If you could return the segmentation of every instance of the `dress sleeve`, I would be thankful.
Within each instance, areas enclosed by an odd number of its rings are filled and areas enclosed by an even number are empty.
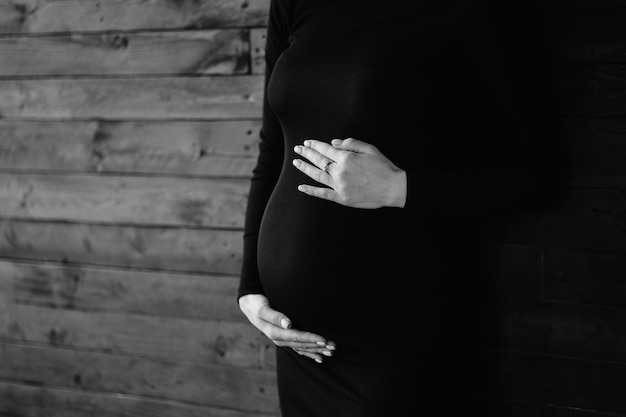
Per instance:
[[[270,5],[265,52],[265,81],[262,116],[262,123],[260,131],[259,153],[256,165],[252,173],[246,210],[243,239],[243,260],[238,290],[237,299],[244,295],[252,293],[264,294],[258,271],[257,260],[257,243],[260,226],[265,207],[274,188],[281,171],[284,151],[284,142],[282,128],[268,101],[267,87],[275,65],[282,51],[288,47],[289,28],[286,9],[284,5],[285,1],[272,0]]]
[[[452,170],[437,171],[407,170],[407,195],[405,209],[446,212],[491,211],[505,212],[540,208],[552,203],[562,174],[562,157],[559,153],[560,141],[560,130],[550,117],[536,61],[510,10],[505,10],[494,5],[488,7],[475,0],[451,0],[446,19],[445,32],[449,35],[448,42],[450,56],[471,96],[468,102],[477,109],[479,131],[464,132],[463,141],[469,140],[471,144],[464,153],[459,164]]]

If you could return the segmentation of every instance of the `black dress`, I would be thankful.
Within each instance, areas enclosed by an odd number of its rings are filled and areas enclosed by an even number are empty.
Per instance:
[[[503,63],[478,7],[466,0],[438,1],[367,2],[354,0],[272,0],[267,34],[266,63],[266,88],[259,157],[251,182],[244,237],[244,260],[238,296],[256,292],[267,295],[273,308],[288,315],[295,328],[317,333],[337,343],[336,355],[319,364],[286,348],[276,348],[279,395],[283,417],[355,417],[412,415],[404,410],[438,410],[437,415],[453,415],[451,411],[465,383],[465,364],[472,347],[482,343],[473,311],[484,289],[481,268],[484,245],[478,227],[486,213],[518,207],[531,186],[538,165],[528,160],[529,136],[536,137],[519,98],[519,63]],[[293,147],[307,139],[326,140],[351,137],[373,144],[396,165],[407,171],[408,195],[405,208],[355,209],[305,195],[296,189],[299,184],[315,184],[292,165]]]

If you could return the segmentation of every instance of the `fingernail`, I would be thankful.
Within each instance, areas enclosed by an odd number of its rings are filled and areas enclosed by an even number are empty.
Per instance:
[[[332,345],[326,345],[325,347],[330,350],[335,350],[336,348],[336,346]]]
[[[301,147],[300,145],[296,145],[295,147],[294,145],[294,150],[297,154],[298,153],[301,151]]]
[[[299,162],[297,159],[294,159],[292,162],[292,163],[294,166],[298,166]]]
[[[309,145],[310,147],[310,142],[309,140],[305,140],[303,143],[303,145],[308,147]]]
[[[316,344],[320,346],[326,346],[326,343],[321,341],[317,341]]]
[[[332,356],[332,352],[327,350],[325,351],[323,351],[322,354],[326,356]]]
[[[288,329],[289,328],[291,323],[290,322],[289,320],[283,318],[281,321],[281,326],[286,329]]]
[[[316,362],[321,364],[322,363],[322,359],[320,358],[316,358],[315,360]]]

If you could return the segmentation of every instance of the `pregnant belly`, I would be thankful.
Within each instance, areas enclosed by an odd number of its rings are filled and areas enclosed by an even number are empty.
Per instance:
[[[259,235],[258,264],[262,283],[273,305],[287,314],[298,316],[321,305],[330,310],[337,309],[346,295],[348,289],[356,285],[355,280],[364,278],[360,273],[362,268],[358,259],[367,246],[363,239],[364,231],[359,221],[360,216],[357,210],[344,207],[337,204],[291,191],[291,187],[279,183],[265,211]]]
[[[436,247],[425,228],[416,237],[402,210],[389,208],[372,210],[355,209],[302,194],[296,190],[297,185],[280,181],[266,208],[259,235],[258,263],[262,284],[273,307],[289,316],[297,327],[328,335],[335,328],[337,332],[358,331],[354,326],[355,321],[369,327],[377,320],[389,320],[390,316],[400,316],[399,311],[408,303],[403,300],[412,279],[428,279],[426,270],[432,269],[433,256],[430,252]]]

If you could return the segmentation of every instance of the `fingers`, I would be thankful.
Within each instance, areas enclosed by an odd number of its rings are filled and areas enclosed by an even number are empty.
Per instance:
[[[340,151],[331,145],[325,142],[317,140],[311,139],[303,141],[304,149],[312,150],[321,155],[327,158],[335,161],[340,159],[341,150]]]
[[[319,168],[299,159],[293,160],[293,165],[302,172],[309,177],[314,180],[324,185],[331,186],[332,180],[331,175],[323,170],[326,164],[322,165],[322,168]]]
[[[345,139],[335,139],[331,141],[331,145],[336,149],[360,153],[366,153],[373,154],[379,151],[376,147],[368,143],[352,138]]]
[[[253,325],[269,338],[272,342],[278,346],[290,348],[302,355],[321,363],[323,356],[331,357],[336,347],[334,342],[328,341],[320,335],[314,333],[292,329],[292,324],[290,319],[284,314],[273,309],[264,295],[258,294],[248,294],[239,299],[240,306],[243,312]]]
[[[285,331],[279,330],[269,338],[278,346],[281,347],[290,348],[300,355],[307,357],[314,360],[319,363],[322,363],[324,357],[332,357],[336,348],[334,342],[328,341],[329,342],[319,340],[315,342],[309,341],[311,337],[316,338],[320,336],[305,332],[294,330]]]
[[[338,193],[332,189],[312,186],[310,185],[302,184],[298,186],[298,190],[306,194],[311,196],[320,198],[338,203],[343,204],[340,197]]]
[[[302,356],[304,356],[314,360],[318,363],[322,363],[323,361],[322,356],[316,353],[313,353],[294,349],[295,352]]]
[[[320,350],[310,350],[298,348],[292,348],[295,352],[302,356],[304,356],[314,360],[318,363],[323,363],[323,356],[329,357],[333,357],[333,351],[328,349]]]

